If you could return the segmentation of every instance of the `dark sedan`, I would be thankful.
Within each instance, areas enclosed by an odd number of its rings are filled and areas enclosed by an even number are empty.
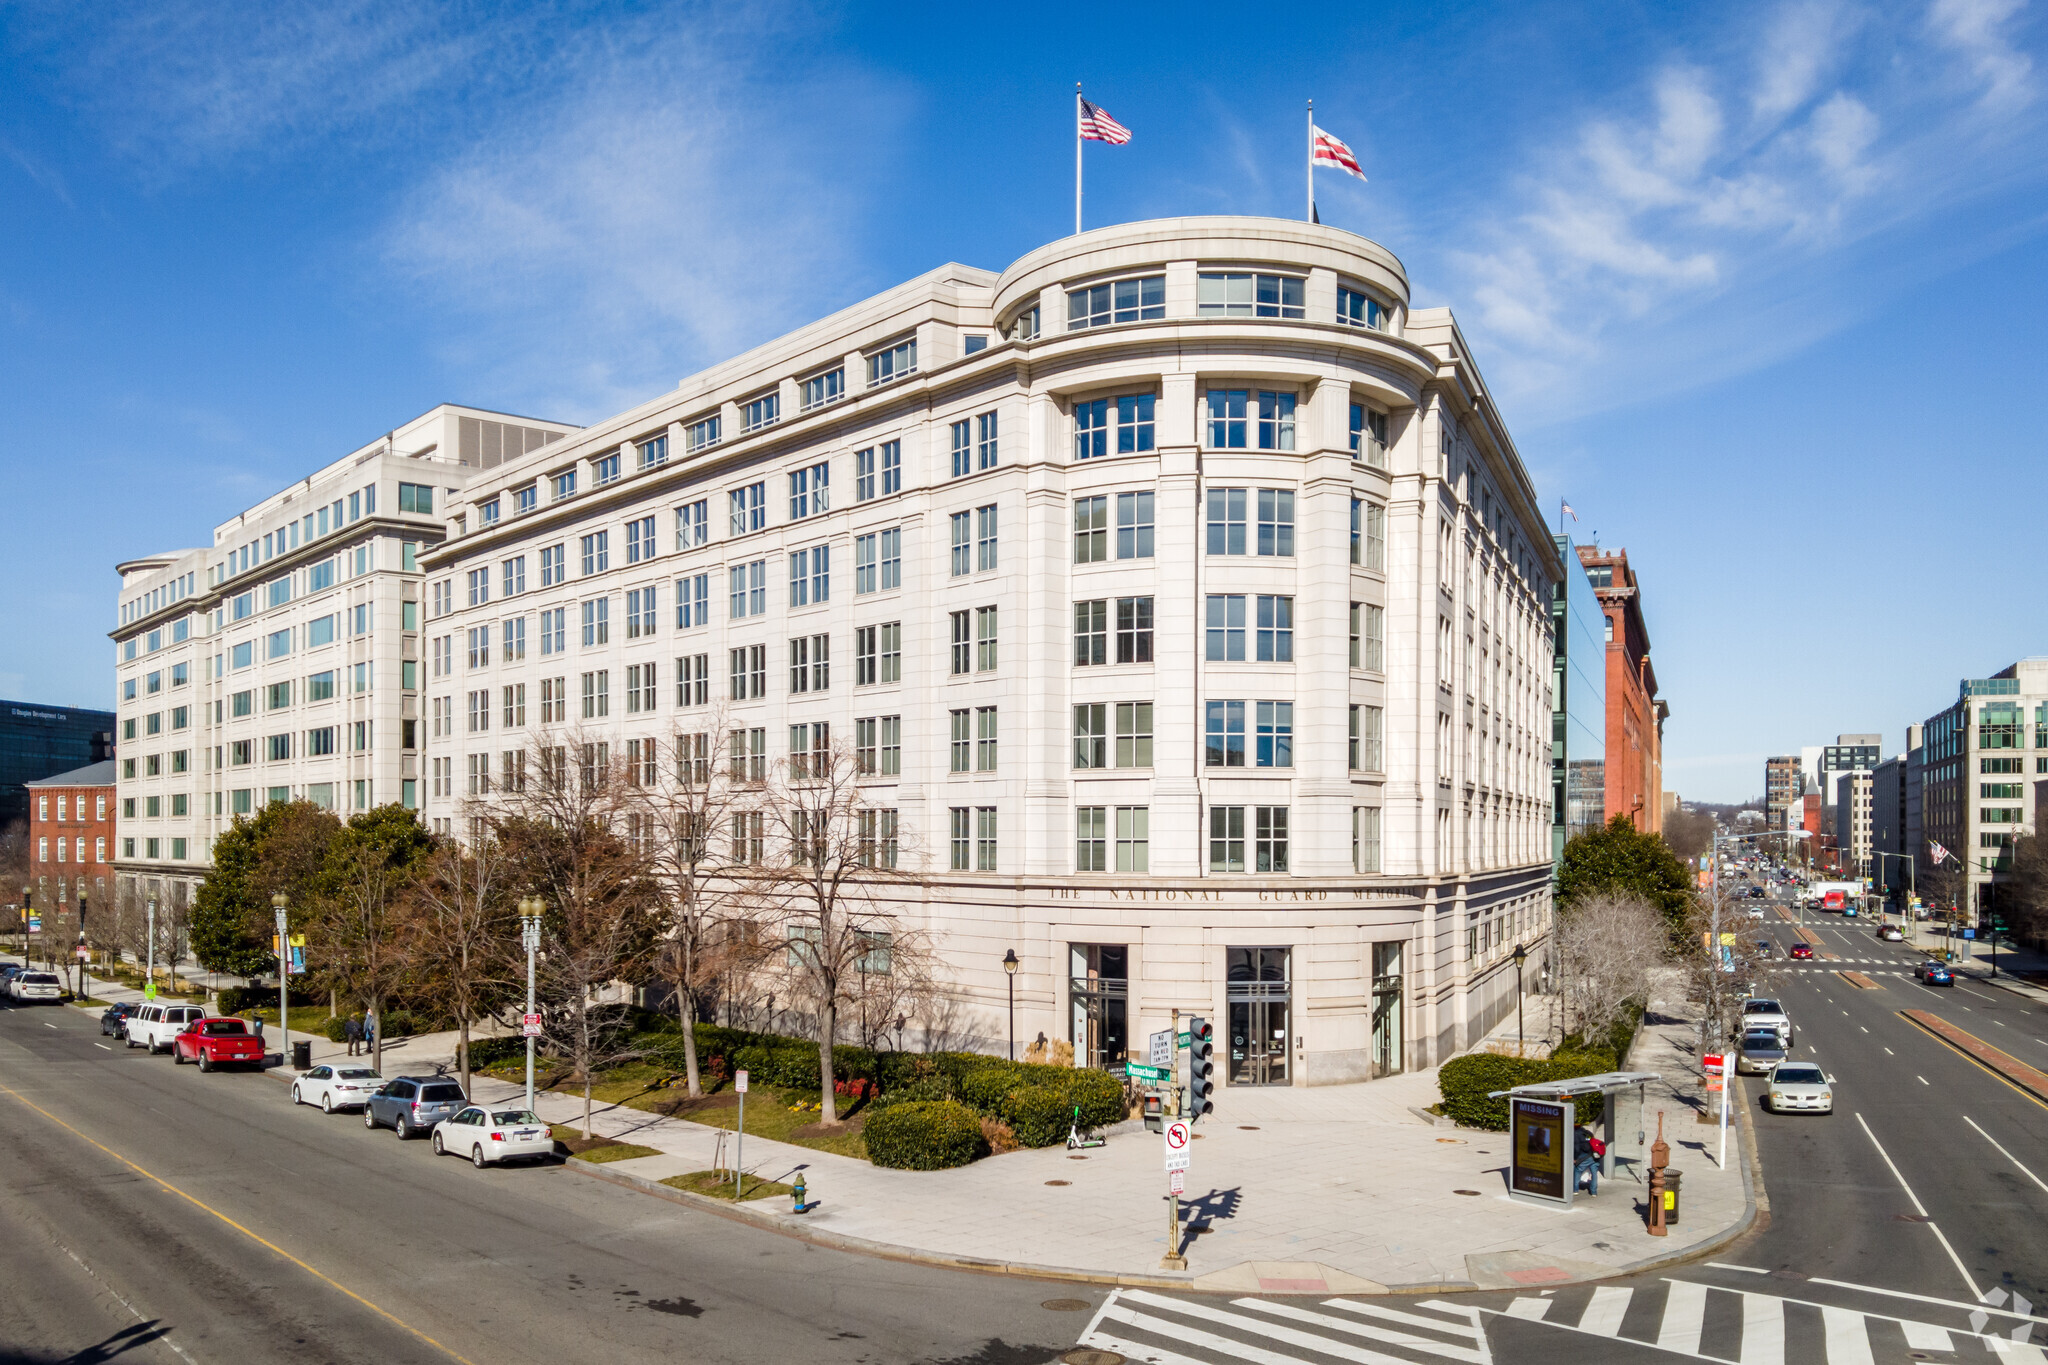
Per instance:
[[[1931,986],[1954,986],[1954,974],[1943,964],[1931,959],[1921,964],[1916,974],[1921,983]]]
[[[125,1036],[126,1019],[140,1006],[141,1002],[117,1002],[105,1008],[100,1017],[101,1035],[121,1038]]]

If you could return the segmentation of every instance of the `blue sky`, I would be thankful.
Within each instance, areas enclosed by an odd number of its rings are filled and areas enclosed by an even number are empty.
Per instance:
[[[1300,214],[1303,100],[1360,154],[1371,183],[1321,178],[1323,220],[1382,240],[1407,263],[1419,302],[1456,309],[1548,506],[1569,497],[1581,537],[1627,547],[1640,575],[1669,721],[1666,785],[1709,800],[1759,792],[1762,757],[1849,731],[1900,732],[1952,699],[1955,681],[2048,648],[2040,603],[2044,339],[2043,19],[2022,0],[1740,5],[774,6],[87,5],[0,3],[0,403],[7,425],[0,696],[110,706],[114,562],[131,554],[206,542],[216,520],[441,400],[589,422],[669,388],[684,373],[950,259],[995,268],[1070,229],[1073,82],[1136,132],[1129,147],[1088,149],[1090,224],[1184,213]]]

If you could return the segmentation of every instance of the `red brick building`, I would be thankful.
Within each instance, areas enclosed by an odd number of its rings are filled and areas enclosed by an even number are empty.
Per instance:
[[[1629,564],[1626,549],[1606,550],[1594,544],[1575,547],[1606,617],[1607,649],[1606,698],[1607,720],[1605,782],[1607,816],[1626,814],[1639,831],[1661,832],[1664,805],[1661,760],[1662,727],[1669,708],[1657,696],[1657,683],[1650,657],[1650,643],[1641,605],[1639,584]]]
[[[80,902],[90,917],[96,911],[111,918],[113,911],[113,866],[117,853],[116,762],[108,760],[25,784],[28,794],[32,905],[41,918],[45,943],[35,945],[37,957],[46,952],[63,962],[80,937]]]

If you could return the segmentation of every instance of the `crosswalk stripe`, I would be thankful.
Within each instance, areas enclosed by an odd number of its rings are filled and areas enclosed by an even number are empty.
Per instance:
[[[1183,1324],[1152,1317],[1119,1304],[1108,1310],[1105,1316],[1144,1330],[1175,1338],[1180,1344],[1198,1346],[1223,1353],[1226,1358],[1253,1362],[1257,1365],[1304,1365],[1299,1359]],[[1187,1358],[1128,1343],[1108,1344],[1109,1334],[1099,1329],[1087,1342],[1091,1345],[1104,1346],[1137,1360],[1153,1362],[1157,1365],[1181,1365]]]
[[[2008,1365],[2041,1365],[2048,1357],[2041,1347],[1988,1335],[1982,1340]]]
[[[1233,1307],[1257,1310],[1328,1330],[1349,1333],[1392,1345],[1420,1351],[1467,1365],[1490,1365],[1490,1353],[1365,1323],[1353,1323],[1288,1304],[1251,1298],[1232,1300]]]
[[[1460,1321],[1455,1323],[1384,1307],[1377,1304],[1344,1299],[1335,1299],[1324,1302],[1324,1307],[1367,1316],[1471,1339],[1483,1345],[1485,1340],[1484,1329],[1477,1322],[1475,1309],[1439,1301],[1426,1302],[1419,1306],[1459,1315]]]
[[[1329,1338],[1310,1334],[1215,1308],[1191,1306],[1180,1301],[1142,1291],[1131,1291],[1124,1296],[1126,1300],[1183,1313],[1192,1313],[1207,1321],[1252,1333],[1292,1346],[1362,1365],[1413,1365],[1397,1358]],[[1182,1338],[1209,1337],[1200,1344],[1243,1353],[1257,1350],[1242,1343],[1152,1319],[1144,1325],[1160,1324],[1151,1330],[1164,1330]],[[1266,1355],[1244,1354],[1242,1358],[1260,1360]],[[1266,1352],[1277,1362],[1289,1358]]]
[[[1659,1348],[1694,1355],[1698,1355],[1707,1291],[1707,1286],[1675,1280],[1670,1285],[1657,1343]]]
[[[1823,1306],[1822,1311],[1829,1365],[1874,1365],[1864,1314],[1852,1310]]]
[[[1949,1331],[1931,1324],[1900,1320],[1909,1349],[1947,1352],[1954,1349]]]
[[[1778,1297],[1744,1292],[1742,1296],[1743,1324],[1740,1354],[1741,1365],[1784,1365],[1785,1353],[1784,1301]]]
[[[1204,1362],[1159,1348],[1130,1341],[1097,1328],[1084,1336],[1080,1344],[1113,1352],[1130,1360],[1145,1362],[1149,1365],[1211,1365]]]
[[[1618,1335],[1625,1314],[1634,1293],[1633,1289],[1611,1286],[1600,1286],[1595,1289],[1579,1323],[1580,1330],[1611,1337]]]
[[[1506,1315],[1521,1319],[1534,1321],[1544,1319],[1552,1301],[1541,1298],[1519,1297],[1513,1300],[1505,1311]]]

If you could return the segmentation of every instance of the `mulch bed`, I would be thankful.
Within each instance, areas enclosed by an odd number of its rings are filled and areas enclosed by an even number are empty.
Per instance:
[[[861,1133],[864,1129],[866,1114],[862,1113],[849,1118],[843,1118],[839,1124],[829,1127],[821,1123],[806,1124],[792,1130],[791,1137],[795,1139],[817,1139],[843,1136]]]

